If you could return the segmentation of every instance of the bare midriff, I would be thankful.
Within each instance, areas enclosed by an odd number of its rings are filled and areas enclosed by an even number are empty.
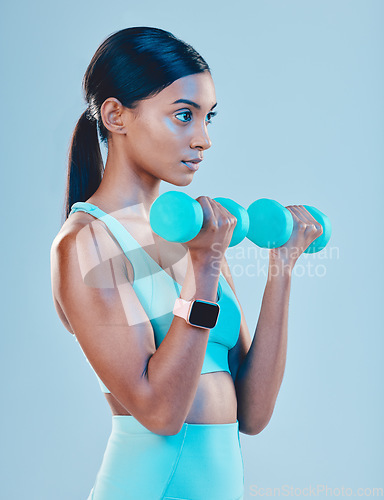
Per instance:
[[[200,380],[192,406],[185,420],[186,423],[214,424],[235,423],[237,418],[237,401],[234,383],[231,376],[228,372],[223,371],[219,372],[205,373],[200,376]],[[111,393],[105,393],[105,396],[110,406],[113,415],[131,415],[116,399]]]

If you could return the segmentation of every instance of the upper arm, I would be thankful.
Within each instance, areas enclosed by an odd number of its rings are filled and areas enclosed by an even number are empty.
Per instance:
[[[224,256],[222,268],[222,272],[227,281],[234,293],[238,301],[241,312],[241,320],[239,337],[234,347],[229,350],[228,359],[229,365],[233,380],[235,380],[239,366],[245,358],[250,348],[252,342],[248,327],[246,322],[244,313],[236,294],[233,279],[227,262]]]
[[[95,248],[95,242],[81,229],[67,234],[51,250],[51,262],[54,293],[84,353],[97,374],[113,395],[133,416],[154,432],[159,431],[156,408],[145,372],[150,358],[156,350],[153,328],[127,276],[122,255],[115,255],[109,259],[99,257],[106,249]]]

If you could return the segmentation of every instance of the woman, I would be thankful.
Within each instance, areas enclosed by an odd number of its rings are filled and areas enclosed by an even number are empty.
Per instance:
[[[57,311],[65,327],[75,336],[96,374],[112,412],[112,431],[89,500],[148,499],[235,500],[243,498],[244,481],[239,432],[254,436],[266,426],[271,417],[284,372],[286,351],[288,304],[292,269],[299,256],[322,231],[321,227],[301,205],[288,207],[294,219],[294,229],[290,240],[282,247],[269,251],[269,272],[255,337],[251,339],[224,254],[230,242],[236,220],[224,207],[205,195],[197,198],[204,212],[203,228],[195,238],[185,243],[167,243],[151,230],[148,214],[162,180],[176,186],[189,186],[205,151],[211,146],[207,127],[215,113],[216,97],[209,66],[192,47],[168,32],[155,28],[137,27],[122,30],[111,35],[100,45],[87,68],[83,82],[88,109],[82,114],[75,128],[70,149],[64,224],[52,244],[51,255],[53,295]],[[190,306],[206,308],[209,317],[188,317],[187,310]],[[104,170],[98,142],[98,133],[109,150]]]

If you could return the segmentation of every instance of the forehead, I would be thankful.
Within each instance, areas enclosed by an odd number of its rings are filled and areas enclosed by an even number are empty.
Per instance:
[[[216,102],[216,98],[214,85],[212,77],[208,71],[204,71],[204,72],[183,77],[175,81],[150,100],[152,100],[162,104],[167,104],[170,106],[178,107],[183,107],[183,104],[173,104],[175,100],[183,99],[187,99],[196,103],[202,107],[210,109]]]

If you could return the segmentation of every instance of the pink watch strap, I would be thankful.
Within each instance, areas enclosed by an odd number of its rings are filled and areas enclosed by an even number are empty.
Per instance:
[[[194,301],[188,301],[181,298],[177,298],[174,305],[173,312],[174,315],[184,318],[187,321],[189,315],[189,311],[192,303]]]

